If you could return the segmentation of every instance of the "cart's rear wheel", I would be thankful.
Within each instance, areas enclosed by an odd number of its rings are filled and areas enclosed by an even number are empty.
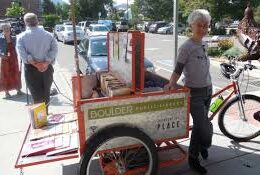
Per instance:
[[[135,174],[156,175],[158,168],[158,157],[155,145],[153,141],[142,131],[136,127],[123,124],[112,125],[101,130],[89,138],[87,142],[86,150],[80,161],[80,175],[98,175],[102,174],[109,175],[124,175]],[[126,142],[128,144],[132,143],[130,147],[126,147],[122,146],[116,149],[108,149],[108,145],[117,143],[120,145]]]

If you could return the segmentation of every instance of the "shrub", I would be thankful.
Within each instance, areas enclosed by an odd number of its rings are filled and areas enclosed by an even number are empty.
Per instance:
[[[44,27],[47,27],[51,29],[54,28],[55,24],[60,20],[60,17],[54,14],[48,14],[50,15],[45,15],[44,18],[44,24],[43,22]]]
[[[192,36],[191,28],[189,27],[188,27],[181,33],[184,35],[189,37]]]
[[[231,29],[229,32],[230,35],[236,35],[237,34],[237,30],[235,29]]]
[[[207,51],[208,55],[214,57],[221,56],[222,52],[223,53],[219,48],[213,47],[209,47]]]
[[[233,48],[233,44],[234,45],[232,40],[228,39],[223,39],[219,41],[218,46],[220,50],[224,52],[225,51],[231,48],[232,46]]]
[[[216,29],[215,27],[212,31],[211,29],[211,35],[226,35],[226,31],[224,27],[221,27],[219,28]]]

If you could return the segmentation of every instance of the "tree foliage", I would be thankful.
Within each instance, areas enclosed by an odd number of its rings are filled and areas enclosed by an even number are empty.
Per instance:
[[[19,3],[14,2],[10,5],[12,6],[8,8],[7,7],[5,16],[9,16],[18,17],[22,15],[23,14],[24,14],[25,9],[18,4]]]
[[[221,21],[226,18],[237,20],[241,20],[244,15],[244,11],[247,5],[247,1],[243,0],[231,0],[233,1],[227,0],[179,0],[179,20],[184,23],[185,23],[189,14],[195,9],[208,9],[212,17],[213,22]],[[136,17],[140,14],[143,14],[146,18],[150,18],[152,20],[162,20],[171,21],[173,16],[173,0],[135,0],[133,6],[132,4],[133,16]],[[251,5],[256,9],[260,4],[260,0],[251,0]],[[259,15],[255,15],[257,19]]]
[[[61,19],[65,20],[69,18],[69,14],[68,13],[70,9],[70,6],[66,3],[59,3],[55,6],[56,10],[56,13]]]
[[[56,25],[55,24],[59,22],[60,18],[60,17],[54,14],[47,14],[49,15],[44,15],[44,20],[43,25],[46,27],[52,28]]]
[[[114,0],[78,0],[78,4],[79,16],[81,19],[91,18],[96,19],[98,19],[98,13],[101,12],[101,18],[106,18],[107,16],[107,12],[106,8],[109,9],[109,7],[112,7],[113,1]]]
[[[54,3],[50,0],[43,0],[42,5],[43,10],[43,14],[55,14],[56,9]]]
[[[260,4],[255,10],[254,17],[255,15],[255,20],[258,25],[259,28],[260,26]]]
[[[171,0],[135,0],[133,6],[132,4],[132,9],[134,9],[133,14],[133,16],[137,17],[140,14],[144,15],[147,18],[154,20],[165,20],[170,21],[172,20],[173,8],[173,1]]]

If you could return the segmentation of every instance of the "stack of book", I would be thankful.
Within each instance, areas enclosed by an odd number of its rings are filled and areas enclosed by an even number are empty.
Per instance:
[[[109,73],[104,73],[100,75],[100,79],[101,91],[107,96],[112,97],[116,96],[127,95],[131,94],[131,89],[124,83],[115,77],[113,74]]]

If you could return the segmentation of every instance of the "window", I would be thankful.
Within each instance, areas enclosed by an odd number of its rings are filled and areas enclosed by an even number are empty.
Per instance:
[[[92,40],[91,43],[91,55],[94,56],[107,56],[107,48],[106,39],[99,39],[95,40]]]
[[[95,26],[94,28],[93,26],[93,31],[109,31],[109,29],[105,26]]]

